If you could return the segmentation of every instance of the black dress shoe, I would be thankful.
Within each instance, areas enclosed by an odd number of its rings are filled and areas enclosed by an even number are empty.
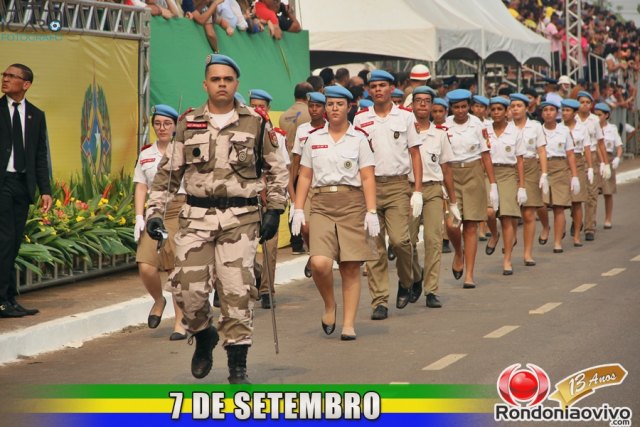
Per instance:
[[[171,341],[176,341],[183,340],[187,338],[187,335],[182,333],[177,332],[173,332],[170,336],[169,339]]]
[[[337,304],[334,309],[334,322],[331,324],[326,324],[321,320],[322,329],[326,335],[331,335],[335,330],[336,326],[337,308]]]
[[[396,259],[396,256],[394,252],[393,251],[391,246],[389,246],[387,252],[387,256],[389,261],[392,261]]]
[[[270,301],[269,294],[263,294],[260,296],[261,302],[261,307],[264,309],[270,309],[273,304],[274,309],[276,305],[275,299],[275,296],[272,295]]]
[[[603,229],[607,230],[612,229],[612,224],[605,224],[603,227]]]
[[[473,283],[464,283],[463,285],[463,289],[473,289],[477,286]]]
[[[18,311],[20,311],[26,313],[26,315],[34,315],[39,313],[39,309],[29,309],[24,307],[15,300],[11,302],[14,308]]]
[[[573,246],[576,247],[583,247],[583,244],[581,243],[576,243],[574,242]]]
[[[506,276],[514,275],[513,274],[513,270],[508,270],[504,269],[502,274]]]
[[[439,308],[443,306],[435,294],[431,293],[429,293],[426,297],[426,306],[432,308]]]
[[[586,232],[585,235],[585,240],[588,241],[594,241],[595,239],[595,234],[592,232]]]
[[[0,318],[14,318],[23,317],[27,315],[24,311],[20,311],[17,309],[11,304],[7,302],[0,304]]]
[[[396,303],[396,307],[399,309],[405,308],[408,304],[411,297],[412,292],[411,288],[404,288],[400,282],[398,282],[398,287]]]
[[[562,253],[564,252],[562,248],[560,249],[558,249],[554,248],[553,251],[553,253]]]
[[[356,340],[356,335],[342,334],[341,335],[340,339],[343,341],[352,341]]]
[[[219,293],[216,289],[214,292],[213,302],[213,306],[219,308],[220,308],[220,304]]]
[[[483,241],[483,242],[488,240],[486,236],[484,235],[480,235],[479,237],[479,241]]]
[[[411,294],[409,300],[410,303],[414,303],[417,302],[421,295],[422,291],[422,284],[424,273],[424,269],[422,269],[422,271],[421,276],[419,280],[413,283],[413,285],[411,289]]]
[[[310,259],[309,259],[306,264],[304,268],[304,274],[307,278],[311,278],[312,276],[312,272],[310,266]]]
[[[191,367],[192,375],[196,378],[204,378],[211,370],[213,362],[213,350],[219,340],[218,332],[214,326],[209,326],[209,327],[193,335],[189,340],[189,344],[193,343],[194,338],[196,342],[196,347],[192,358]]]
[[[383,320],[387,318],[388,316],[388,309],[382,305],[379,305],[375,307],[371,316],[371,320]]]
[[[152,315],[151,313],[148,317],[148,327],[152,329],[154,329],[158,327],[160,323],[162,318],[162,314],[166,306],[166,298],[163,297],[163,305],[162,310],[160,315]]]
[[[464,270],[455,270],[452,265],[452,273],[455,279],[457,280],[461,278]]]
[[[524,265],[527,266],[535,266],[536,264],[536,262],[532,260],[530,261],[524,261]]]
[[[540,236],[538,239],[539,244],[542,245],[546,245],[547,241],[548,243],[548,238],[546,239],[542,239]]]

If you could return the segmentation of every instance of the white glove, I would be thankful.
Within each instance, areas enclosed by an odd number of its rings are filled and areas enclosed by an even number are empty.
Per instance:
[[[422,193],[420,192],[413,192],[412,197],[411,195],[410,203],[412,210],[412,215],[415,219],[416,218],[420,216],[422,212],[423,204]]]
[[[144,216],[142,215],[136,215],[136,221],[134,227],[134,238],[136,242],[139,241],[141,235],[145,230],[145,223]]]
[[[579,178],[577,177],[572,177],[571,179],[571,183],[570,188],[573,195],[578,195],[576,194],[580,193],[580,185]]]
[[[453,216],[454,220],[454,225],[459,224],[462,220],[460,211],[457,205],[457,203],[449,203],[449,206],[448,204],[450,214]]]
[[[616,157],[612,160],[611,164],[611,168],[615,170],[616,169],[617,169],[620,163],[620,158],[618,157]]]
[[[601,163],[600,164],[600,173],[602,177],[606,180],[608,180],[611,176],[611,166],[606,164],[603,162]]]
[[[543,194],[548,194],[549,192],[549,188],[548,175],[547,173],[543,173],[539,181],[539,187],[542,191]]]
[[[379,235],[380,231],[380,226],[378,216],[376,213],[367,212],[364,219],[364,228],[368,233],[370,237],[375,237]]]
[[[517,201],[520,206],[522,206],[527,200],[527,196],[526,189],[524,188],[518,188],[517,195]]]
[[[303,209],[294,209],[294,212],[292,216],[291,227],[291,232],[293,236],[299,235],[301,230],[301,226],[306,224],[305,220],[304,211]]]
[[[496,183],[492,183],[491,185],[490,183],[490,195],[489,195],[491,203],[492,208],[497,211],[499,208],[499,199],[498,188]]]
[[[593,184],[594,180],[594,173],[593,168],[588,168],[587,171],[587,175],[589,184]]]

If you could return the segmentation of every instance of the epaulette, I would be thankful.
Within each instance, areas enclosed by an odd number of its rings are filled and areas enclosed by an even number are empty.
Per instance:
[[[362,132],[366,137],[369,137],[369,134],[363,129],[361,127],[355,126],[355,130]]]
[[[318,128],[314,128],[307,133],[310,134],[311,134],[319,130],[319,129],[323,129],[323,127],[316,127]]]
[[[140,151],[141,152],[151,147],[153,145],[151,144],[147,144],[143,146],[142,147]]]
[[[362,113],[367,112],[369,111],[369,107],[366,107],[364,108],[355,113],[356,116]]]
[[[444,131],[448,131],[448,127],[444,125],[435,125],[436,129],[439,129]]]
[[[254,108],[254,111],[262,117],[265,121],[269,122],[270,120],[269,116],[266,111],[265,111],[261,108]]]
[[[409,112],[413,112],[413,110],[411,108],[400,105],[399,108],[399,109],[404,110]]]
[[[193,107],[189,107],[184,113],[182,113],[178,119],[178,121],[180,121],[188,114],[193,111],[194,111],[194,109]]]
[[[275,126],[274,131],[275,131],[280,134],[284,136],[286,136],[286,131],[280,128],[276,127]]]

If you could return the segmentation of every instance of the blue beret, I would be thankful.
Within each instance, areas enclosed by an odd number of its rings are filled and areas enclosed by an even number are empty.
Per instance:
[[[449,108],[449,104],[447,100],[443,98],[438,97],[434,99],[433,104],[434,105],[439,105],[444,107],[447,109]]]
[[[561,106],[564,108],[571,108],[575,110],[578,110],[580,106],[580,104],[577,100],[573,99],[563,99],[561,103]]]
[[[557,109],[560,109],[560,104],[550,100],[546,100],[540,103],[540,108],[542,109],[547,106],[551,106]]]
[[[324,92],[326,98],[345,98],[349,100],[353,100],[353,96],[349,90],[341,86],[335,85],[325,87]]]
[[[463,101],[467,100],[468,102],[472,97],[472,93],[469,91],[465,89],[456,89],[454,90],[449,92],[446,96],[450,104],[452,104]]]
[[[308,102],[311,102],[324,104],[326,103],[326,99],[325,95],[319,92],[311,92],[307,93],[307,98]]]
[[[472,99],[472,103],[475,103],[483,105],[486,107],[490,104],[490,100],[487,98],[483,96],[479,95],[475,95]]]
[[[509,97],[511,101],[522,101],[525,105],[529,105],[530,103],[528,96],[521,93],[512,93],[514,94],[510,94]]]
[[[236,62],[228,56],[220,54],[211,54],[207,56],[205,69],[212,64],[219,64],[226,65],[234,69],[238,77],[240,77],[240,70]]]
[[[558,80],[548,77],[544,77],[543,80],[544,81],[547,83],[558,84]]]
[[[402,98],[404,97],[404,93],[401,89],[397,88],[395,88],[392,92],[391,97],[398,98]]]
[[[254,89],[249,91],[249,99],[253,99],[264,100],[268,102],[272,102],[272,98],[271,95],[267,92],[261,89]]]
[[[366,99],[360,99],[358,103],[359,108],[366,108],[374,106],[374,102],[370,100]]]
[[[152,117],[156,115],[164,116],[171,118],[176,122],[180,114],[172,107],[164,104],[158,104],[152,107],[151,112]]]
[[[246,101],[244,97],[238,92],[237,91],[234,95],[234,98],[241,104],[245,104],[246,106]]]
[[[429,86],[423,85],[422,86],[418,86],[414,89],[412,93],[414,96],[418,94],[420,94],[431,95],[432,99],[436,97],[437,96],[437,92]]]
[[[595,106],[595,110],[597,110],[602,111],[607,113],[611,113],[611,109],[609,105],[605,103],[597,103]]]
[[[498,97],[492,97],[489,102],[490,104],[491,105],[496,104],[500,104],[507,108],[510,106],[510,101],[505,98],[501,96],[496,96]]]
[[[368,99],[370,99],[370,95],[369,95],[368,91],[365,90],[363,93],[363,98]]]
[[[374,70],[370,72],[369,82],[380,81],[389,81],[387,82],[392,83],[396,80],[395,79],[390,73],[384,70]]]
[[[577,95],[577,99],[581,98],[582,97],[586,97],[590,99],[593,103],[594,99],[593,97],[589,92],[583,91],[579,91]]]

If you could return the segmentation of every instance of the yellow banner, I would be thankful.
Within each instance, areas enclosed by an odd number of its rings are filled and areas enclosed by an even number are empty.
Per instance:
[[[0,68],[4,71],[11,63],[23,63],[34,71],[34,83],[27,93],[27,99],[45,112],[54,178],[65,180],[73,173],[85,167],[93,174],[116,174],[123,168],[129,173],[133,170],[137,156],[138,108],[138,41],[100,37],[56,34],[47,37],[25,36],[30,33],[20,33],[23,37],[17,37],[15,33],[0,33]]]
[[[564,408],[572,405],[591,394],[598,388],[620,384],[628,374],[626,370],[619,364],[615,364],[601,365],[589,368],[570,375],[559,382],[555,385],[556,389],[548,398],[556,401]]]

